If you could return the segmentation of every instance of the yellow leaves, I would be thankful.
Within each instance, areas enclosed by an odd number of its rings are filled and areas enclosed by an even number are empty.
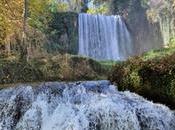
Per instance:
[[[0,28],[2,34],[4,34],[0,36],[0,39],[1,43],[4,41],[7,36],[13,34],[15,30],[16,31],[19,30],[21,27],[22,20],[23,8],[23,0],[1,0],[0,3]]]
[[[149,9],[149,11],[148,9],[146,13],[147,15],[147,19],[152,23],[154,23],[158,21],[158,12],[154,9]]]
[[[7,0],[3,0],[3,3],[5,6],[2,5],[3,10],[3,14],[9,19],[13,19],[11,20],[16,19],[21,19],[23,11],[23,0],[9,0],[11,1]]]
[[[57,6],[57,10],[61,12],[65,12],[68,11],[69,5],[67,3],[59,2]]]
[[[96,14],[96,10],[93,8],[89,8],[87,11],[87,13],[92,14]]]
[[[45,0],[30,0],[29,3],[29,11],[30,17],[29,15],[28,21],[29,25],[34,26],[32,27],[40,28],[42,30],[43,27],[46,28],[48,22],[49,22],[51,14],[50,11],[51,1]]]
[[[47,7],[49,4],[50,3],[46,0],[31,0],[29,4],[30,11],[33,12],[31,11],[39,12],[39,13],[43,12],[44,8],[46,12],[46,9],[49,9]]]
[[[94,14],[106,14],[110,11],[109,10],[108,6],[104,4],[104,5],[99,6],[101,7],[95,8],[89,8],[87,11],[87,13]]]

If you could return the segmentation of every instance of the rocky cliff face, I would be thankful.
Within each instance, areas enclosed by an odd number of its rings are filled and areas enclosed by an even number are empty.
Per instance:
[[[164,44],[166,46],[168,44],[171,39],[171,38],[175,36],[175,18],[168,17],[167,15],[160,15],[160,20],[159,18],[160,22],[161,28]]]
[[[155,11],[157,14],[157,19],[160,24],[162,34],[164,43],[166,46],[174,36],[175,38],[175,1],[171,0],[163,0],[159,1],[155,6],[155,4],[153,5],[150,3],[149,5],[151,10]],[[153,4],[153,2],[156,0],[151,0]]]
[[[151,49],[154,49],[159,48],[163,46],[163,37],[162,37],[160,24],[159,22],[151,23],[147,18],[147,10],[148,8],[142,1],[138,0],[126,0],[120,1],[122,0],[113,0],[113,6],[112,10],[113,14],[119,14],[123,16],[126,21],[126,25],[127,24],[133,38],[133,43],[135,46],[135,54],[140,54]]]

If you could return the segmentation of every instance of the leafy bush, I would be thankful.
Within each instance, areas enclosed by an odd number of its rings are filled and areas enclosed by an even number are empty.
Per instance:
[[[125,62],[118,64],[115,65],[112,72],[109,76],[109,79],[113,82],[118,86],[119,90],[130,90],[139,94],[147,98],[156,102],[160,102],[169,106],[173,108],[175,108],[175,60],[175,53],[172,55],[158,59],[143,60],[143,59],[138,57],[132,58]]]
[[[22,63],[18,61],[3,61],[5,62],[1,62],[0,67],[0,75],[1,75],[0,79],[0,83],[3,84],[18,82],[23,82],[40,81],[42,76],[41,70],[40,72],[38,69],[31,65],[26,63]]]
[[[174,37],[170,38],[170,40],[168,46],[171,48],[175,48],[175,37]]]
[[[110,69],[106,69],[103,65],[96,61],[92,59],[76,56],[72,56],[67,54],[63,55],[59,54],[61,55],[50,56],[52,55],[37,57],[38,58],[33,58],[28,62],[21,62],[14,58],[9,59],[5,58],[1,58],[0,61],[0,84],[5,84],[23,82],[27,82],[48,81],[64,81],[85,80],[106,79],[106,76]]]
[[[169,90],[171,90],[169,92],[172,97],[175,98],[175,80],[174,78],[171,82],[171,85]]]
[[[89,8],[87,11],[87,13],[92,14],[108,14],[109,12],[109,8],[107,4],[103,4],[103,5],[98,6],[100,7],[93,8]]]

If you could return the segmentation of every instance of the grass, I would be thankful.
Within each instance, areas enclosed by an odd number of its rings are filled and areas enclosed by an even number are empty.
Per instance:
[[[163,48],[156,50],[152,50],[150,51],[145,53],[141,56],[143,60],[148,60],[156,58],[159,59],[163,57],[169,56],[170,55],[174,53],[175,53],[175,47],[169,47],[167,48]]]
[[[115,61],[98,61],[102,66],[103,67],[110,71],[117,62]]]
[[[169,45],[168,43],[166,48],[162,48],[157,50],[152,50],[143,54],[142,57],[143,60],[156,59],[154,58],[158,59],[171,55],[174,53],[175,53],[175,37],[172,37],[169,42]]]

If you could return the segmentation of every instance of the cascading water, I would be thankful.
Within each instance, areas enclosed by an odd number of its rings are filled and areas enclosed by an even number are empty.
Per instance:
[[[132,56],[133,47],[131,38],[126,26],[122,19],[119,15],[114,16],[94,15],[86,14],[83,13],[79,14],[79,54],[85,56],[91,57],[100,60],[124,60],[128,58],[128,56]]]
[[[114,88],[116,87],[112,85],[107,81],[90,81],[88,82],[64,83],[52,82],[54,83],[45,83],[37,87],[21,86],[14,88],[5,89],[0,91],[0,130],[175,130],[175,114],[165,106],[157,104],[154,104],[133,93],[127,92],[119,92]]]

